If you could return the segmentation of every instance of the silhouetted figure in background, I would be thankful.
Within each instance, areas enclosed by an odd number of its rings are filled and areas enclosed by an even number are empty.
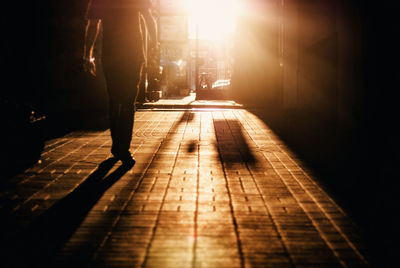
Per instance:
[[[212,85],[210,75],[204,72],[200,75],[200,81],[199,83],[202,89],[206,88],[207,89],[211,89],[212,87]]]
[[[155,55],[159,48],[157,37],[157,32],[156,23],[151,13],[151,4],[150,0],[123,0],[119,1],[103,0],[90,0],[87,11],[87,18],[88,20],[86,29],[84,53],[84,66],[85,70],[96,76],[96,70],[95,59],[93,53],[95,42],[101,26],[103,30],[102,51],[102,61],[109,99],[109,116],[112,145],[111,153],[125,164],[133,165],[136,161],[131,157],[130,146],[134,119],[135,103],[138,92],[138,88],[141,78],[143,65],[145,60],[144,43],[140,22],[143,15],[150,37],[149,44],[149,50],[151,55]]]

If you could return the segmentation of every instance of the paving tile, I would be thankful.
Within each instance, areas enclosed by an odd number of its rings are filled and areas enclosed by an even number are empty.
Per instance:
[[[109,170],[100,170],[99,164],[110,157],[111,142],[108,131],[74,132],[46,143],[40,163],[11,178],[0,191],[0,210],[6,217],[6,228],[2,230],[8,240],[16,239],[14,235],[32,232],[32,226],[55,222],[59,214],[71,217],[59,227],[71,230],[64,236],[54,233],[59,248],[52,258],[57,266],[130,267],[342,267],[368,267],[357,227],[327,193],[319,186],[318,179],[306,165],[256,116],[243,109],[220,110],[154,111],[140,111],[136,113],[132,147],[137,163],[131,170],[123,171],[118,162]],[[51,250],[52,244],[34,240],[40,247]]]

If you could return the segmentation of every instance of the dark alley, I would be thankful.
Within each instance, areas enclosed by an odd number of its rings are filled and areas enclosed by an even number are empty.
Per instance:
[[[394,3],[368,0],[86,0],[45,0],[37,2],[6,1],[2,15],[0,102],[2,143],[0,157],[0,267],[185,267],[189,268],[278,267],[364,267],[397,268],[400,236],[397,213],[400,209],[400,182],[398,174],[400,144],[397,131],[400,46],[397,8]]]

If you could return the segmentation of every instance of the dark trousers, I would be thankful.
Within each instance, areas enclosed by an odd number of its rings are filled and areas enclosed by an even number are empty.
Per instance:
[[[140,82],[143,62],[139,61],[129,62],[128,66],[114,66],[110,63],[104,65],[104,70],[109,98],[109,117],[110,129],[112,140],[112,153],[125,153],[129,151],[132,135],[134,121],[135,103],[138,92],[138,87]]]
[[[109,114],[110,128],[113,145],[112,146],[112,153],[124,154],[129,151],[132,135],[135,107],[135,103],[139,89],[138,87],[141,80],[142,69],[144,58],[143,44],[139,22],[139,14],[136,13],[129,16],[111,16],[103,19],[103,35],[102,58],[104,72],[109,99]]]

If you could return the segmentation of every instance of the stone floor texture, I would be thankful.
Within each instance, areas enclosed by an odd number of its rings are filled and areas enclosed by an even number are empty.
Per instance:
[[[197,110],[182,111],[140,111],[136,113],[132,149],[137,162],[133,168],[129,169],[110,158],[111,141],[108,130],[74,132],[47,142],[39,163],[10,179],[1,187],[0,206],[4,226],[1,230],[6,265],[17,267],[50,264],[54,267],[264,267],[369,267],[363,255],[363,246],[357,228],[345,213],[323,189],[314,175],[266,125],[254,115],[243,109]]]

